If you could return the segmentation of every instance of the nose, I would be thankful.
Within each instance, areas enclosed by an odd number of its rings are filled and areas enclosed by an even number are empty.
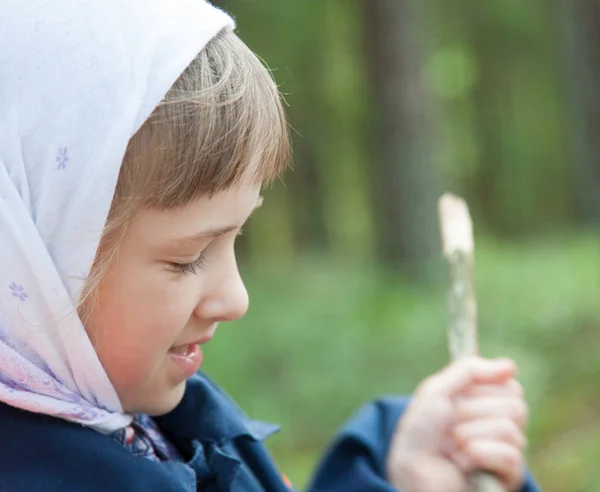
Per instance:
[[[235,258],[232,260],[228,266],[215,273],[217,274],[208,279],[209,285],[205,294],[197,306],[195,312],[196,317],[203,320],[209,320],[213,322],[228,321],[234,321],[244,316],[248,310],[249,302],[249,296],[239,272]]]

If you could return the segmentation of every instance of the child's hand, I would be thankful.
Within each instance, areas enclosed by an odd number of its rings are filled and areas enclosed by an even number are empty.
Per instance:
[[[526,442],[524,434],[528,411],[521,386],[514,378],[517,366],[510,360],[489,360],[473,357],[455,363],[424,381],[417,390],[405,414],[400,420],[388,454],[387,472],[390,483],[403,492],[464,492],[468,490],[468,475],[475,470],[486,470],[496,475],[510,492],[516,491],[522,486],[525,470],[523,452]]]

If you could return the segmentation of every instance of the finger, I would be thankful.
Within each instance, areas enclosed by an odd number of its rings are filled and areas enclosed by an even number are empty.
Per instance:
[[[503,442],[512,446],[522,451],[526,446],[526,438],[524,434],[514,421],[504,418],[472,420],[459,424],[453,428],[451,432],[456,448],[463,448],[470,442],[476,440],[486,440]]]
[[[519,428],[525,428],[528,418],[528,406],[522,398],[512,397],[481,397],[477,398],[462,399],[456,402],[456,412],[457,420],[462,422],[470,420],[497,418],[507,418],[515,422]]]
[[[452,364],[445,369],[425,380],[419,389],[420,392],[450,395],[462,391],[473,383],[488,384],[501,384],[505,382],[516,374],[516,366],[514,362],[508,359],[500,359],[490,360],[477,357],[470,357],[456,362]]]
[[[488,396],[499,397],[521,397],[525,394],[522,386],[516,379],[511,379],[503,384],[478,384],[467,387],[463,393],[459,396],[474,397],[484,397]]]
[[[513,446],[503,442],[483,440],[475,440],[469,442],[465,447],[455,453],[452,458],[458,466],[467,473],[471,473],[474,471],[486,471],[495,475],[501,480],[508,490],[514,490],[523,482],[525,471],[525,465],[523,455],[521,451]]]

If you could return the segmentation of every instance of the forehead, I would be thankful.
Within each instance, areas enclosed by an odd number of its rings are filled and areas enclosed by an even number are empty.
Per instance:
[[[194,200],[185,206],[161,210],[153,209],[146,209],[139,212],[134,218],[130,226],[130,235],[149,243],[156,242],[156,240],[176,240],[207,231],[222,229],[227,227],[238,228],[242,226],[252,212],[260,203],[260,186],[245,184],[216,194],[210,197],[204,196]]]

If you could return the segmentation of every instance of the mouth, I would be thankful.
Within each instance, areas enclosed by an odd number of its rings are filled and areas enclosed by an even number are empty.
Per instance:
[[[174,345],[168,350],[168,358],[173,365],[177,379],[182,380],[187,379],[195,374],[199,369],[203,361],[203,354],[201,345],[210,341],[214,335],[214,330],[213,332],[201,338]]]
[[[202,345],[209,342],[212,338],[214,334],[212,334],[201,338],[184,343],[172,346],[169,350],[169,352],[177,355],[188,356],[197,350],[197,345]]]
[[[190,356],[196,351],[199,344],[195,343],[185,345],[175,346],[169,349],[169,353],[172,354],[181,356],[186,357]]]

